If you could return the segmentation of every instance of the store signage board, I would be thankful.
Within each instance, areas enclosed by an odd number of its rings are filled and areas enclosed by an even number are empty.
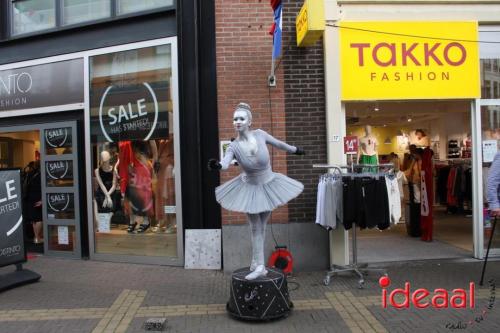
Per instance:
[[[365,100],[430,99],[459,99],[480,97],[480,78],[478,44],[478,29],[477,22],[458,22],[340,22],[341,84],[342,100],[348,101]]]
[[[296,18],[296,26],[297,46],[302,47],[311,46],[315,44],[322,35],[325,29],[324,1],[312,0],[305,0],[301,9]]]
[[[79,103],[84,103],[84,76],[83,59],[76,59],[72,60],[58,62],[33,66],[0,71],[0,111],[27,109]]]
[[[344,138],[344,154],[357,154],[359,146],[359,141],[357,136],[347,136],[345,137]]]
[[[20,170],[8,169],[10,170],[0,170],[0,267],[27,261],[24,246],[24,242],[21,187],[20,174]]]

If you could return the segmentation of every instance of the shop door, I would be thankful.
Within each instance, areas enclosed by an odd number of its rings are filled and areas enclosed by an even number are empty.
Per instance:
[[[487,181],[492,161],[498,150],[498,145],[500,138],[500,100],[491,100],[487,101],[481,100],[481,134],[482,158],[483,166],[482,170],[483,176],[483,197],[484,211],[483,215],[484,235],[484,247],[486,248],[493,230],[493,219],[489,216],[487,208],[488,196],[487,198],[488,190]],[[490,254],[500,255],[500,221],[499,221],[493,234],[491,246]]]
[[[45,254],[67,257],[81,258],[80,199],[79,190],[80,186],[79,181],[77,140],[76,121],[46,124],[39,126],[40,132],[40,151],[42,194],[42,207],[44,234],[45,241],[44,246]]]

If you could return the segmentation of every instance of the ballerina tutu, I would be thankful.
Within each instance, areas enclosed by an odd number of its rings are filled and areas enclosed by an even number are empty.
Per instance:
[[[268,180],[262,183],[251,181],[247,175],[243,173],[229,181],[217,187],[215,191],[216,199],[225,209],[232,211],[255,214],[267,211],[271,211],[298,196],[303,190],[303,184],[282,174],[272,172]]]

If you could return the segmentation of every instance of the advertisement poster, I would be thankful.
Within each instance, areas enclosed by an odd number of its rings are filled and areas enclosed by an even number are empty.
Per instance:
[[[25,261],[24,238],[23,228],[22,201],[20,175],[20,170],[12,170],[0,170],[0,267],[18,263]]]

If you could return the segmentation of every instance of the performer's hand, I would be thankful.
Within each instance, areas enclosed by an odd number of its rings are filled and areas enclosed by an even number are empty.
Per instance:
[[[296,152],[293,154],[298,155],[305,155],[305,152],[303,148],[297,147],[296,148]]]
[[[208,162],[208,170],[212,171],[213,170],[219,170],[223,167],[222,166],[216,159],[210,159]]]

